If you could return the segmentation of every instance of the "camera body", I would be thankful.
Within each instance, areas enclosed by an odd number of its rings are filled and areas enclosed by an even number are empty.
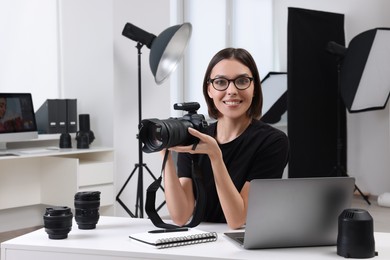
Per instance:
[[[145,119],[141,121],[139,128],[139,133],[138,137],[143,144],[142,150],[147,153],[151,153],[175,146],[182,145],[191,145],[199,140],[188,133],[188,128],[191,127],[203,133],[208,128],[208,124],[203,115],[197,113],[197,111],[200,107],[199,103],[195,102],[190,102],[188,103],[179,103],[174,105],[174,110],[180,110],[187,111],[187,114],[180,118],[169,118],[164,120],[154,119]]]

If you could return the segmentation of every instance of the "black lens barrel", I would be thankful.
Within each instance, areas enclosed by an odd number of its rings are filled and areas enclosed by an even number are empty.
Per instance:
[[[96,228],[96,224],[97,224],[100,217],[99,211],[100,203],[100,197],[101,191],[87,191],[85,192],[77,192],[74,199],[75,213],[75,220],[78,225],[79,229],[92,229]]]
[[[47,207],[45,213],[43,217],[44,223],[44,227],[50,239],[64,239],[68,237],[68,233],[71,231],[72,225],[72,221],[73,215],[70,208],[66,207]]]

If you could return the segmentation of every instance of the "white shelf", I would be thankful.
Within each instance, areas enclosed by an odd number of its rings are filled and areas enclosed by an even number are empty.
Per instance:
[[[44,147],[37,147],[31,148],[8,150],[18,155],[10,156],[0,157],[0,167],[1,171],[0,178],[0,210],[5,209],[42,204],[57,206],[67,206],[73,208],[74,198],[74,194],[79,191],[96,190],[101,191],[101,206],[114,206],[114,157],[112,148],[97,147],[86,149],[48,149]]]

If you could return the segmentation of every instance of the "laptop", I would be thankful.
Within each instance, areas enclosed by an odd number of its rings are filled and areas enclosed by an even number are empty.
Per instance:
[[[239,243],[246,249],[321,246],[337,245],[338,219],[343,210],[350,207],[354,191],[355,179],[352,177],[319,177],[317,178],[266,179],[260,179],[252,180],[250,185],[247,218],[246,223],[245,232],[228,232],[224,234]]]

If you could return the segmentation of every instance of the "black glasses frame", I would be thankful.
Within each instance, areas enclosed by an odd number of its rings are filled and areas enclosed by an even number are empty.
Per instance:
[[[209,79],[208,82],[209,83],[211,83],[214,89],[218,91],[225,91],[229,86],[232,81],[234,85],[238,90],[244,90],[250,87],[251,84],[254,79],[253,77],[245,76],[240,76],[234,79],[227,79],[223,77],[218,77],[213,79]],[[223,79],[227,81],[228,83],[225,89],[219,89],[214,86],[214,81],[217,80],[221,80],[219,79]],[[237,87],[236,81],[239,79],[243,79],[242,78],[250,79],[248,80],[250,81],[247,87],[243,88],[241,88]]]

